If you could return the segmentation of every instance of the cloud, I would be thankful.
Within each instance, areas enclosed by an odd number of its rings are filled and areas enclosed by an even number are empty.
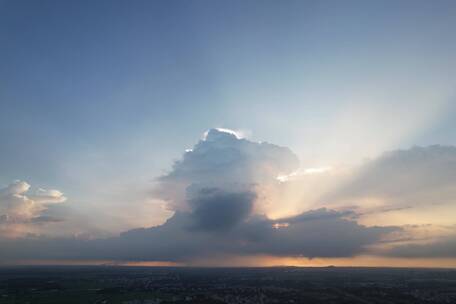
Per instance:
[[[392,248],[385,254],[400,257],[456,257],[456,251],[454,233],[450,231],[441,231],[440,227],[455,225],[454,216],[456,209],[456,147],[435,145],[426,147],[414,147],[410,149],[390,151],[375,159],[366,162],[358,170],[354,170],[334,191],[322,196],[320,200],[333,207],[352,205],[362,223],[378,223],[387,222],[391,225],[400,225],[406,227],[424,225],[430,228],[425,238],[420,230],[407,228],[407,240]]]
[[[353,221],[344,219],[344,214],[330,210],[320,209],[301,214],[292,218],[282,219],[290,222],[288,226],[277,229],[275,223],[280,222],[257,216],[241,223],[229,230],[197,230],[190,228],[193,223],[194,219],[192,214],[178,212],[163,225],[145,229],[137,229],[126,232],[115,238],[91,240],[31,238],[14,241],[8,240],[0,241],[3,250],[0,254],[0,259],[6,260],[14,258],[19,259],[41,258],[52,259],[91,259],[181,261],[187,262],[206,257],[214,257],[228,255],[259,255],[309,257],[350,257],[366,251],[368,246],[374,244],[390,233],[400,229],[396,227],[368,227],[360,225]]]
[[[181,159],[175,162],[170,172],[158,178],[156,187],[153,192],[155,197],[165,200],[172,211],[186,211],[190,210],[188,195],[190,191],[197,192],[201,189],[219,188],[226,192],[232,191],[237,192],[248,191],[257,186],[272,183],[277,183],[276,176],[289,174],[299,167],[299,159],[287,148],[263,142],[259,143],[238,137],[235,132],[224,129],[210,129],[202,140],[197,143],[194,147],[186,152]],[[192,198],[192,204],[196,199]]]
[[[426,147],[414,147],[410,149],[390,151],[375,159],[367,161],[358,168],[355,168],[339,182],[337,186],[318,198],[320,203],[333,208],[343,208],[348,206],[358,214],[363,223],[377,223],[388,222],[392,225],[407,225],[432,223],[438,225],[451,225],[455,223],[453,215],[456,211],[456,147],[435,145]]]
[[[27,227],[33,224],[59,221],[61,220],[54,217],[46,216],[44,214],[51,204],[56,204],[64,202],[66,198],[63,193],[57,190],[47,190],[39,188],[35,193],[29,194],[30,186],[27,182],[17,180],[0,190],[0,235],[15,236],[28,232]]]
[[[186,151],[181,158],[174,163],[170,171],[157,178],[152,192],[153,198],[164,201],[174,213],[164,224],[154,227],[129,230],[115,237],[101,239],[84,239],[76,237],[27,237],[13,241],[6,239],[0,240],[2,248],[0,259],[96,259],[178,261],[189,262],[207,257],[215,258],[227,255],[236,256],[266,255],[273,256],[316,257],[350,257],[369,251],[371,246],[377,244],[392,233],[400,231],[400,227],[390,226],[383,227],[362,225],[357,222],[358,214],[349,209],[343,211],[324,208],[296,212],[292,215],[273,219],[267,216],[266,207],[271,204],[280,209],[285,203],[280,196],[290,183],[295,188],[302,188],[301,182],[324,175],[336,173],[317,170],[319,174],[304,174],[302,179],[298,176],[280,182],[276,177],[291,176],[299,169],[299,161],[290,149],[267,143],[255,142],[242,138],[235,132],[223,129],[211,129],[193,148]],[[51,203],[57,203],[63,200],[63,194],[56,190],[49,191],[40,189],[26,199],[41,207],[40,211],[28,212],[27,220],[35,225],[59,220],[59,210],[45,207]],[[18,183],[10,186],[5,192],[9,197],[19,194],[24,196],[30,186]],[[306,188],[312,190],[313,186]]]
[[[391,249],[387,252],[387,255],[396,257],[411,258],[456,258],[456,235],[444,237],[424,244],[408,244],[396,246]]]
[[[254,200],[256,199],[256,195],[253,191],[235,192],[226,192],[218,188],[205,188],[201,189],[198,189],[196,194],[189,198],[189,204],[192,209],[192,216],[195,220],[194,229],[211,230],[224,230],[229,229],[247,219],[252,212]]]
[[[264,219],[254,224],[264,228],[261,238],[255,237],[249,239],[249,244],[244,248],[248,253],[263,254],[278,256],[332,257],[342,257],[353,256],[365,252],[368,246],[377,242],[383,237],[394,231],[401,230],[397,227],[366,227],[346,218],[349,214],[346,212],[339,212],[322,208],[315,210],[311,210],[295,216],[276,220]]]
[[[33,223],[53,223],[60,222],[64,221],[63,218],[49,216],[43,215],[32,218],[31,221]]]
[[[51,204],[52,203],[60,203],[65,201],[67,197],[64,197],[63,193],[58,190],[52,189],[48,190],[40,188],[39,188],[34,195],[30,196],[30,198],[39,203]]]
[[[368,162],[360,168],[356,175],[333,194],[331,198],[358,198],[375,197],[393,200],[397,203],[402,202],[423,202],[435,204],[453,202],[456,195],[456,147],[435,145],[426,147],[416,147],[406,150],[397,150],[385,153],[380,157]]]
[[[218,229],[212,230],[196,231],[187,227],[192,223],[192,214],[178,213],[162,226],[146,229],[130,231],[114,241],[125,243],[130,250],[123,258],[127,259],[132,258],[131,253],[136,248],[144,246],[144,239],[150,242],[147,250],[136,250],[140,252],[148,252],[144,259],[187,260],[204,256],[243,255],[300,256],[311,257],[342,257],[353,256],[365,251],[369,245],[374,244],[389,233],[400,229],[396,227],[366,227],[344,218],[344,213],[338,213],[332,210],[322,209],[305,212],[297,216],[280,220],[272,220],[262,216],[255,216],[221,233]],[[277,229],[276,223],[285,223],[289,224]]]

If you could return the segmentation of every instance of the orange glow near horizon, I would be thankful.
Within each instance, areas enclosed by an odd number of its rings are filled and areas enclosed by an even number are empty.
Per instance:
[[[49,265],[86,266],[121,266],[162,267],[252,267],[326,267],[330,266],[343,267],[366,267],[431,268],[456,268],[456,258],[401,258],[370,256],[366,255],[362,256],[342,258],[313,258],[311,259],[303,257],[274,257],[262,255],[256,256],[238,256],[200,259],[185,263],[181,262],[153,261],[121,261],[99,260],[20,260],[2,265],[6,266],[19,265],[17,266],[33,265],[44,266]]]

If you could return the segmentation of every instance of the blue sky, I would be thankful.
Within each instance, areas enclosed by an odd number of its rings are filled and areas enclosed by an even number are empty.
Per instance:
[[[98,207],[97,215],[107,208],[119,218],[119,227],[106,224],[105,229],[114,231],[136,225],[157,224],[170,215],[162,210],[149,221],[144,214],[125,215],[125,209],[141,210],[144,198],[155,179],[169,171],[173,162],[198,141],[206,130],[217,127],[237,130],[253,141],[266,141],[290,148],[300,159],[302,168],[357,165],[367,158],[375,158],[386,150],[407,149],[415,145],[456,145],[455,98],[456,60],[456,3],[451,1],[17,1],[0,0],[0,185],[6,185],[15,180],[25,180],[34,187],[55,188],[63,191],[74,208],[83,213]],[[156,207],[148,205],[147,212],[154,212]],[[136,224],[132,217],[141,217]]]
[[[210,127],[224,127],[249,130],[255,138],[290,146],[303,155],[309,148],[300,144],[325,135],[320,129],[329,124],[351,103],[380,103],[392,109],[413,106],[417,95],[429,93],[429,104],[453,103],[436,99],[453,99],[455,42],[453,31],[456,25],[453,1],[394,1],[341,3],[320,1],[254,2],[190,1],[186,3],[171,1],[79,1],[74,3],[54,1],[1,1],[1,93],[2,112],[0,120],[4,155],[2,159],[3,179],[20,178],[24,175],[41,183],[61,183],[58,163],[67,161],[78,162],[78,155],[95,150],[126,157],[147,155],[153,169],[165,168],[169,161]],[[441,120],[433,121],[410,136],[405,144],[445,143],[454,143],[452,119],[445,112]],[[377,118],[388,122],[388,117]]]

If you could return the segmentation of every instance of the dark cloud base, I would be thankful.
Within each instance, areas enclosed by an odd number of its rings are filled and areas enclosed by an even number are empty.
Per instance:
[[[197,230],[216,231],[223,231],[229,229],[245,220],[251,213],[256,195],[253,191],[237,192],[226,192],[217,188],[203,188],[198,191],[197,195],[189,200],[189,204],[193,207],[192,217],[195,223],[191,227]]]
[[[425,244],[413,244],[397,246],[388,252],[388,255],[393,257],[416,258],[456,258],[456,237],[451,237]]]
[[[161,226],[150,228],[130,230],[115,238],[92,240],[31,238],[16,240],[2,240],[0,258],[4,260],[21,259],[71,259],[90,260],[94,259],[160,261],[190,261],[197,258],[214,257],[221,255],[249,255],[262,254],[276,256],[331,257],[349,257],[362,253],[368,245],[374,244],[383,236],[400,228],[394,227],[366,227],[344,218],[344,214],[325,209],[319,209],[286,219],[288,226],[278,229],[274,228],[274,224],[286,222],[272,220],[259,216],[255,216],[241,223],[221,231],[193,229],[196,217],[190,213],[177,213]]]

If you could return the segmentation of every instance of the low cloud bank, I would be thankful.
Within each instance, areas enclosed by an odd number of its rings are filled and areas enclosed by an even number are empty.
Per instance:
[[[137,229],[126,232],[115,238],[91,240],[31,238],[16,240],[5,240],[1,241],[2,251],[0,255],[1,260],[18,259],[92,259],[176,261],[190,261],[197,258],[227,255],[250,255],[261,254],[277,256],[334,257],[350,257],[364,252],[367,246],[374,244],[389,233],[400,229],[396,227],[366,227],[344,218],[344,214],[324,209],[319,209],[286,219],[287,222],[268,219],[264,217],[253,217],[246,221],[233,226],[228,230],[196,230],[194,225],[200,221],[191,213],[178,212],[163,225],[151,228]]]

